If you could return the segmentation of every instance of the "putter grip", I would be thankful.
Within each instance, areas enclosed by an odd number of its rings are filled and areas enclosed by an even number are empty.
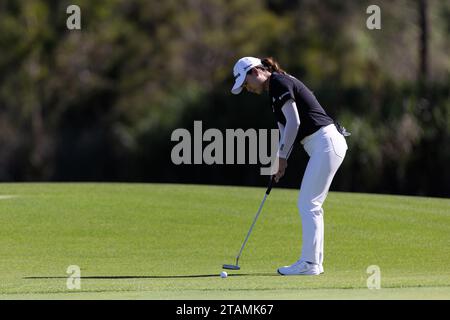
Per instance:
[[[270,179],[268,187],[266,191],[266,194],[269,195],[271,191],[273,185],[274,177],[275,176],[271,176]]]

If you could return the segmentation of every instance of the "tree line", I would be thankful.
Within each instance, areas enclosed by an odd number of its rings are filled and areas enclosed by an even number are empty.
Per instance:
[[[263,185],[267,182],[256,165],[174,165],[170,158],[172,147],[171,134],[177,127],[192,130],[194,121],[202,121],[204,128],[243,128],[276,128],[267,98],[244,94],[235,97],[229,92],[233,81],[232,68],[235,61],[242,56],[275,57],[283,68],[300,79],[312,90],[326,110],[351,132],[348,154],[333,183],[332,190],[442,196],[450,196],[450,67],[448,54],[450,46],[450,4],[444,0],[378,1],[381,12],[381,30],[369,30],[366,26],[368,1],[302,0],[294,1],[254,0],[184,0],[148,1],[140,0],[76,1],[81,10],[81,30],[68,30],[66,25],[68,1],[41,0],[27,1],[0,0],[0,140],[0,181],[96,181],[173,182],[246,185]],[[305,153],[299,148],[292,154],[282,186],[298,188],[307,159]]]

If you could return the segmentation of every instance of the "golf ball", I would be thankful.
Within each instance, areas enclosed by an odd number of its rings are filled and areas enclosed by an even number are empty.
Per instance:
[[[223,271],[223,273],[222,271],[220,275],[221,277],[222,278],[227,278],[228,275],[227,272]]]

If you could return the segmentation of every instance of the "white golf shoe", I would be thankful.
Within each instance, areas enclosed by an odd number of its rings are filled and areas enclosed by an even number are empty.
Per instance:
[[[282,267],[277,270],[280,275],[318,275],[323,272],[323,266],[321,271],[319,265],[315,264],[308,263],[305,261],[300,260],[290,266],[286,266]]]
[[[318,266],[320,274],[324,273],[324,269],[322,264],[321,264]]]

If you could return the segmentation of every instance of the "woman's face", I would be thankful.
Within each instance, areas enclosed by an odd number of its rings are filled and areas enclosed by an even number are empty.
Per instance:
[[[257,94],[261,94],[263,92],[264,88],[264,84],[267,79],[267,77],[265,77],[263,72],[258,69],[254,68],[246,75],[246,78],[244,82],[243,87],[249,92]]]

